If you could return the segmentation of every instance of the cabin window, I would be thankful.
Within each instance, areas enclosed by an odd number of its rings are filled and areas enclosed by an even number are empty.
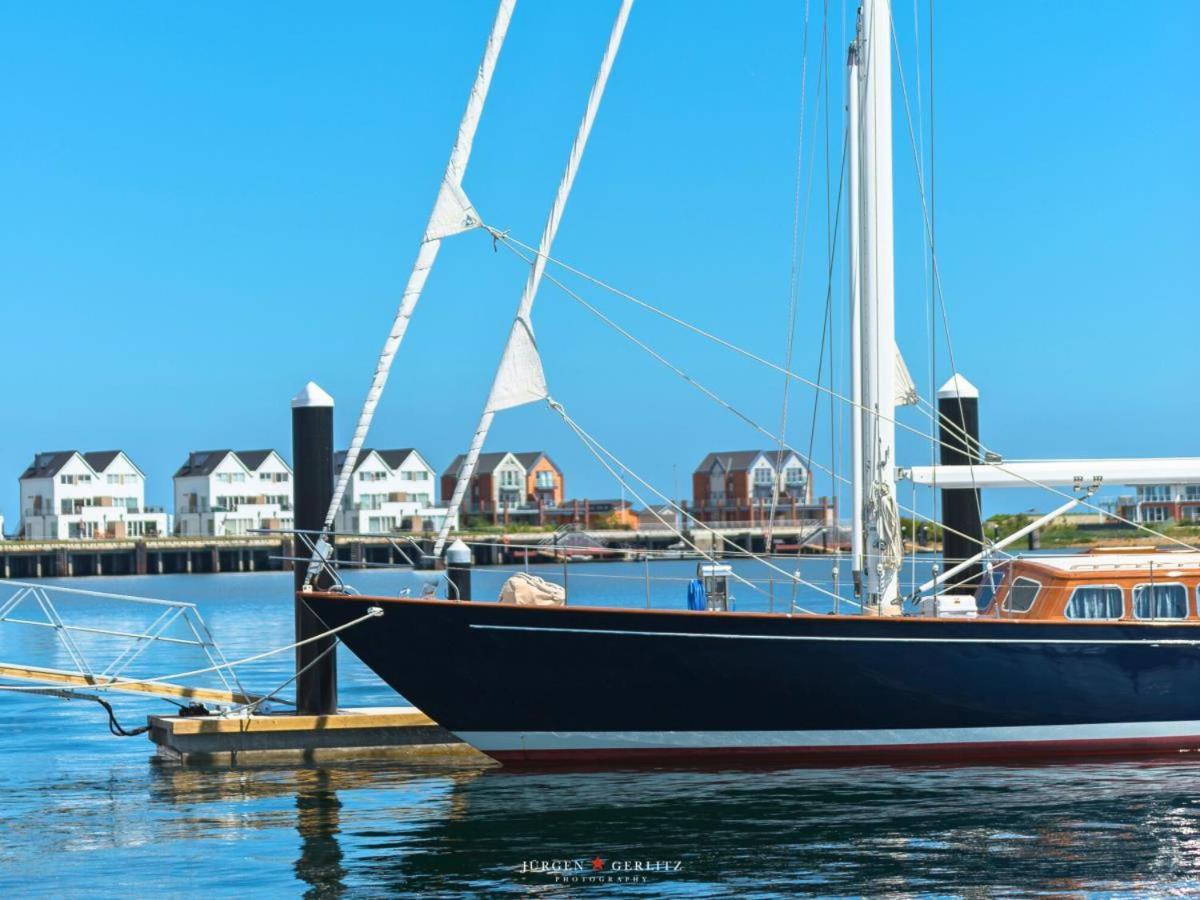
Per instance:
[[[976,605],[979,610],[986,610],[993,602],[1008,573],[1008,567],[988,565],[984,570],[976,596]]]
[[[1114,620],[1124,616],[1124,597],[1122,589],[1117,586],[1087,586],[1074,589],[1066,607],[1065,614],[1068,619]]]
[[[1006,611],[1024,613],[1030,610],[1041,588],[1041,584],[1033,579],[1019,577],[1014,580],[1009,590],[1003,606]]]
[[[1187,592],[1184,585],[1175,583],[1165,584],[1139,584],[1133,588],[1134,614],[1137,619],[1184,619],[1187,615]]]

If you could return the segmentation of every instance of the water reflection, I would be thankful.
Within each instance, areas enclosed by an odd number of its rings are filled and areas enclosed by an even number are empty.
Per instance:
[[[222,834],[205,808],[218,801],[252,802],[263,827],[282,825],[274,799],[292,798],[290,815],[297,839],[293,871],[312,896],[367,893],[530,893],[564,891],[561,878],[535,870],[541,861],[602,859],[601,877],[614,877],[613,862],[675,862],[679,868],[643,874],[647,890],[687,893],[847,893],[977,891],[1191,890],[1200,885],[1199,764],[1126,764],[1030,768],[760,770],[519,773],[496,769],[437,769],[405,771],[386,765],[256,771],[164,770],[155,778],[154,800],[178,807],[196,833]],[[575,878],[594,878],[590,864]]]
[[[338,896],[344,891],[343,881],[346,871],[342,864],[343,856],[337,837],[340,827],[340,814],[342,805],[337,792],[332,786],[333,778],[328,770],[320,769],[301,772],[296,796],[297,826],[301,839],[299,856],[294,867],[297,878],[310,886],[305,896],[319,897]]]

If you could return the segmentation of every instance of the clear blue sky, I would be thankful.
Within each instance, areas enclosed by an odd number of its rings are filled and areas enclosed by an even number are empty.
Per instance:
[[[37,450],[125,448],[149,476],[149,502],[169,505],[171,475],[190,448],[290,446],[288,399],[311,377],[337,397],[339,443],[345,443],[413,257],[494,9],[492,3],[75,4],[0,6],[0,296],[4,313],[5,432],[0,445],[0,509],[16,528],[18,474]],[[1200,88],[1192,67],[1200,4],[1159,2],[961,3],[936,3],[936,178],[939,251],[958,366],[983,390],[983,440],[1010,457],[1200,453],[1196,360]],[[803,36],[801,2],[688,3],[643,0],[636,9],[556,249],[560,257],[776,360],[784,351]],[[535,243],[617,4],[520,0],[465,184],[485,218]],[[468,442],[525,275],[522,266],[477,232],[448,241],[411,328],[370,440],[374,445],[415,445],[440,469]],[[642,474],[670,493],[675,469],[681,491],[706,450],[755,447],[764,441],[545,284],[534,316],[552,391],[577,419]],[[811,3],[805,167],[815,160],[794,366],[816,372],[826,257],[821,3]],[[773,429],[779,419],[781,380],[588,288],[587,297]],[[899,339],[922,390],[928,394],[929,359],[917,184],[897,80],[896,160]],[[571,496],[613,496],[617,488],[562,425],[541,405],[500,415],[489,447],[547,450],[565,467]],[[848,6],[830,5],[831,131],[836,188]],[[899,1],[895,17],[910,93],[917,79],[912,5]],[[812,394],[794,389],[789,438],[807,446]],[[1049,508],[1051,498],[993,491],[987,509]],[[928,448],[904,438],[900,461],[928,461]],[[840,365],[844,275],[835,273]],[[815,437],[818,458],[829,461],[831,439],[823,423]],[[945,344],[939,339],[938,381],[949,374]]]

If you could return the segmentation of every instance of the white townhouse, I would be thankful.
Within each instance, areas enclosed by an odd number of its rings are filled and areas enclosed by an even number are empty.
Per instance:
[[[119,450],[84,452],[71,450],[38,453],[19,479],[21,515],[18,536],[26,540],[115,539],[164,535],[170,531],[169,516],[161,510],[148,511],[145,506],[145,475],[124,452]]]
[[[343,498],[335,529],[343,533],[385,534],[403,531],[434,531],[440,529],[447,515],[448,509],[435,505],[435,472],[420,453],[413,448],[378,450],[364,448],[361,452]],[[347,452],[342,451],[336,455],[335,464],[340,475]],[[457,528],[457,516],[451,526]]]
[[[292,470],[275,450],[234,450],[191,451],[186,462],[174,475],[175,533],[182,536],[221,536],[244,535],[256,529],[292,529],[294,521]]]

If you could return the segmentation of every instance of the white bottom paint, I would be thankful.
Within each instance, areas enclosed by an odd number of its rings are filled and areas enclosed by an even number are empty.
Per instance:
[[[652,731],[630,732],[524,732],[470,731],[456,732],[461,739],[484,752],[553,751],[557,750],[746,749],[800,748],[816,750],[823,748],[872,747],[966,744],[1133,740],[1194,736],[1200,744],[1200,721],[1155,722],[965,728],[813,731]]]

